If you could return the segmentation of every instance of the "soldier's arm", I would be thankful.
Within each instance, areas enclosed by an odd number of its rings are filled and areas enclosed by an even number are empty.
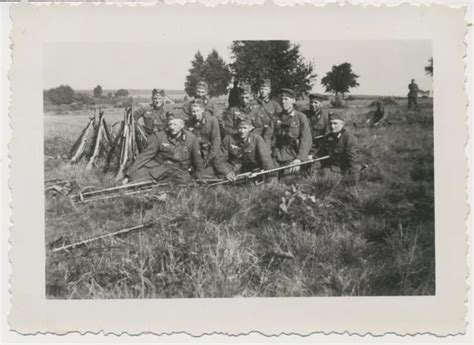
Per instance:
[[[256,138],[256,150],[258,157],[257,157],[260,161],[262,165],[262,169],[267,170],[274,168],[273,159],[272,161],[271,153],[270,149],[264,139],[258,136]]]
[[[218,120],[212,116],[211,121],[210,142],[210,146],[208,159],[210,160],[218,156],[220,147],[221,145],[221,136],[219,128]]]
[[[218,174],[227,175],[232,169],[230,168],[230,164],[228,163],[229,159],[229,137],[225,137],[223,140],[215,161],[214,166],[215,169]]]
[[[153,135],[148,138],[147,145],[144,150],[140,153],[135,161],[125,172],[125,176],[129,176],[134,172],[142,167],[154,158],[158,153],[161,142],[157,136]]]
[[[201,173],[204,168],[204,164],[200,151],[199,139],[196,137],[194,137],[192,142],[191,149],[191,159],[194,172],[198,174]]]
[[[281,113],[283,110],[279,102],[278,101],[274,101],[275,107],[275,113]]]
[[[345,148],[346,152],[346,164],[347,172],[350,174],[354,174],[357,172],[356,169],[356,164],[358,159],[357,154],[357,148],[356,141],[354,137],[354,136],[349,134],[346,138]]]
[[[234,115],[232,111],[227,111],[224,117],[224,122],[225,134],[227,135],[231,135],[236,133],[237,132],[235,128],[234,119]]]
[[[146,111],[147,110],[143,107],[141,107],[137,109],[133,112],[133,116],[135,120],[136,121],[137,121],[142,117],[143,117]]]
[[[304,114],[300,113],[300,138],[298,153],[296,158],[302,161],[308,160],[308,155],[312,146],[312,136],[308,120]]]

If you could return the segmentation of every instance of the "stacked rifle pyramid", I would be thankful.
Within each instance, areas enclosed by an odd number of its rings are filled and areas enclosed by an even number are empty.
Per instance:
[[[83,160],[87,161],[86,171],[98,166],[100,159],[105,159],[105,163],[104,172],[110,171],[114,171],[116,175],[124,171],[126,167],[133,163],[138,154],[145,148],[147,139],[144,130],[135,120],[132,114],[132,108],[126,108],[123,121],[121,121],[118,133],[114,135],[104,118],[104,112],[100,110],[91,117],[88,124],[83,130],[70,151],[69,159],[71,164],[75,164]]]

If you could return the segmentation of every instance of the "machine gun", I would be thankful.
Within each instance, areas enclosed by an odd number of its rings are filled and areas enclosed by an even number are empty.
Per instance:
[[[272,169],[267,170],[255,171],[248,172],[237,175],[235,181],[225,180],[210,184],[207,186],[213,186],[227,184],[234,182],[237,182],[250,179],[254,179],[258,177],[267,175],[296,167],[307,165],[316,162],[331,158],[328,156],[324,156],[313,159],[295,164],[288,165]]]
[[[127,195],[131,195],[141,193],[146,193],[152,191],[154,188],[159,187],[167,186],[167,183],[158,183],[154,181],[143,181],[141,182],[133,183],[120,186],[107,188],[93,191],[82,191],[72,197],[72,201],[76,203],[84,203],[92,201],[102,200]]]

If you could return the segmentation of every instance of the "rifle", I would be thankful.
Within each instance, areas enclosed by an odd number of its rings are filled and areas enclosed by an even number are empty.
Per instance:
[[[158,183],[154,181],[143,181],[145,182],[140,182],[128,184],[121,186],[107,188],[95,191],[85,192],[80,192],[72,197],[72,201],[78,203],[84,203],[92,201],[101,200],[122,196],[127,195],[150,192],[153,188],[163,186],[167,186],[167,183]]]
[[[315,162],[331,158],[328,156],[324,156],[313,159],[295,164],[288,165],[272,169],[253,172],[248,172],[237,175],[235,181],[224,180],[208,185],[209,187],[219,185],[228,184],[228,183],[240,181],[248,179],[253,179],[258,177],[292,168],[314,163]]]
[[[63,250],[73,249],[79,246],[105,238],[110,237],[121,235],[134,231],[143,229],[154,225],[157,221],[153,221],[146,223],[135,226],[128,228],[122,229],[114,232],[108,233],[90,238],[77,242],[52,249],[52,252],[57,252]]]

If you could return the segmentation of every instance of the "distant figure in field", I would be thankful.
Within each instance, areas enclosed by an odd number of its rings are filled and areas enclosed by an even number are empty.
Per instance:
[[[166,129],[167,123],[167,114],[171,113],[172,109],[165,106],[164,101],[165,95],[165,91],[160,89],[153,89],[152,94],[151,100],[151,104],[145,107],[142,107],[136,110],[133,115],[136,121],[143,117],[144,129],[148,137],[154,133],[157,133]]]
[[[329,119],[330,133],[325,136],[322,147],[318,153],[319,156],[329,155],[331,157],[328,160],[322,161],[321,169],[319,171],[320,175],[337,178],[344,178],[345,181],[355,183],[358,179],[358,174],[360,167],[357,162],[356,144],[356,140],[353,135],[348,132],[345,127],[346,119],[342,113],[329,113]]]
[[[415,83],[415,79],[411,79],[411,83],[408,86],[409,91],[407,97],[408,95],[408,110],[414,110],[418,109],[417,99],[418,95],[419,89],[418,85]]]
[[[228,109],[238,106],[240,101],[240,93],[239,82],[236,78],[236,80],[234,80],[233,87],[230,91],[229,93],[228,104]]]
[[[384,116],[385,113],[384,108],[384,107],[381,101],[377,100],[376,103],[376,109],[373,113],[372,117],[367,120],[367,123],[371,126],[376,126],[381,123],[380,122]]]
[[[147,146],[143,152],[139,154],[135,162],[126,170],[122,176],[117,176],[117,181],[125,184],[131,181],[145,180],[168,181],[179,183],[186,183],[191,181],[192,177],[191,172],[196,177],[200,177],[203,169],[203,162],[199,148],[199,140],[195,135],[184,129],[184,120],[171,116],[168,121],[168,127],[166,131],[155,133],[149,137]]]

